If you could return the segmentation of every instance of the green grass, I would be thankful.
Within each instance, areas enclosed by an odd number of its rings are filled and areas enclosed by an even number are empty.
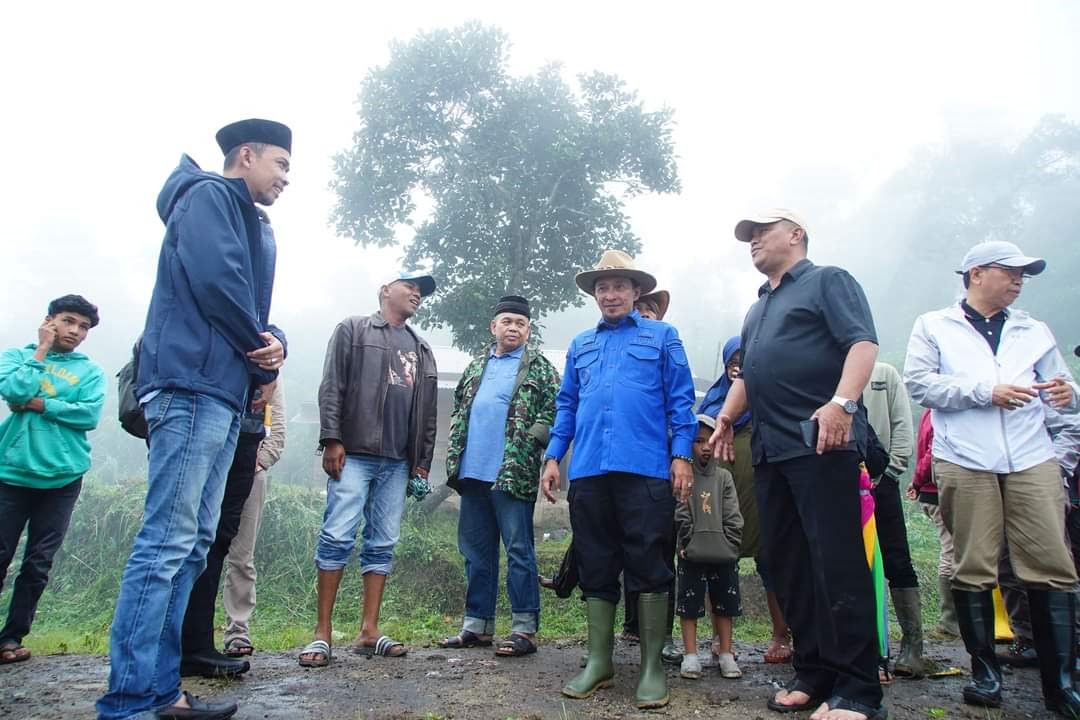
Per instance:
[[[121,487],[87,483],[76,509],[63,549],[58,553],[47,590],[42,597],[32,634],[24,642],[36,653],[107,653],[108,630],[123,568],[141,519],[144,488],[140,483]],[[315,621],[315,583],[314,550],[325,502],[319,491],[272,483],[256,553],[258,603],[251,625],[254,645],[266,650],[284,650],[307,644]],[[459,628],[465,588],[463,562],[457,549],[455,516],[442,512],[424,516],[411,501],[404,519],[393,572],[388,582],[381,620],[382,631],[409,644],[418,645],[452,634]],[[931,522],[920,513],[914,503],[905,502],[913,557],[923,590],[924,621],[929,628],[937,621],[937,537]],[[547,639],[584,638],[585,632],[584,612],[577,595],[563,600],[544,590],[540,633]],[[362,585],[354,559],[345,574],[335,610],[335,643],[349,642],[356,633],[360,622]],[[759,642],[770,636],[766,608],[744,597],[744,616],[736,621],[736,639]],[[538,542],[537,553],[541,572],[550,575],[556,570],[570,540]],[[497,633],[508,634],[510,612],[504,589],[499,590]],[[18,561],[10,568],[0,606],[6,608]],[[754,582],[752,561],[741,566],[745,587]],[[698,633],[707,638],[710,630],[702,623]],[[898,624],[892,623],[893,635],[898,637]],[[225,623],[219,606],[218,625]]]

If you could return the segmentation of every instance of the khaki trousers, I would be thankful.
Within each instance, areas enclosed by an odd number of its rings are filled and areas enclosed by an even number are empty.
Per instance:
[[[224,605],[228,618],[224,639],[226,645],[233,639],[242,639],[250,643],[248,624],[256,603],[255,585],[257,576],[254,564],[254,551],[266,494],[266,471],[260,471],[255,474],[250,493],[243,507],[238,531],[231,544],[225,563],[225,573],[223,595]]]
[[[954,548],[952,535],[945,526],[939,504],[920,503],[923,513],[932,520],[939,536],[940,549],[938,573],[940,577],[951,579],[954,572]]]
[[[992,589],[998,582],[998,565],[1004,537],[1008,536],[1010,553],[1015,574],[1024,585],[1038,589],[1072,591],[1078,578],[1065,542],[1065,510],[1066,496],[1057,462],[1050,460],[1023,471],[1005,474],[971,470],[943,460],[934,459],[934,472],[939,491],[939,503],[945,526],[953,535],[955,568],[951,583],[954,589],[973,592]]]

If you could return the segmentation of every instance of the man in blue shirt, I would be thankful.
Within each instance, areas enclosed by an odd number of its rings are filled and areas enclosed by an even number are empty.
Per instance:
[[[459,549],[464,557],[467,581],[463,627],[459,635],[441,641],[439,647],[454,648],[491,645],[494,631],[499,569],[499,540],[505,545],[507,557],[507,588],[512,610],[511,634],[494,651],[501,656],[519,656],[535,653],[540,601],[533,531],[533,515],[543,454],[554,417],[559,381],[555,367],[539,351],[526,345],[530,334],[530,308],[526,298],[506,295],[498,303],[490,326],[495,342],[468,365],[455,390],[447,454],[447,484],[461,494],[458,534]]]
[[[593,296],[603,316],[597,326],[578,335],[568,349],[564,377],[556,402],[556,415],[540,485],[551,503],[560,484],[559,462],[574,440],[574,450],[569,469],[570,488],[568,496],[579,582],[587,603],[589,655],[586,667],[561,690],[568,697],[584,698],[611,684],[614,610],[619,596],[619,572],[623,572],[628,590],[639,592],[641,668],[635,703],[641,708],[660,707],[668,703],[666,678],[659,654],[669,628],[664,628],[668,591],[673,575],[664,555],[674,510],[674,495],[685,501],[692,483],[692,444],[697,426],[693,412],[694,388],[686,353],[675,329],[666,323],[644,319],[634,308],[634,301],[657,286],[654,277],[633,267],[633,260],[624,252],[608,250],[594,270],[577,274],[578,287]]]

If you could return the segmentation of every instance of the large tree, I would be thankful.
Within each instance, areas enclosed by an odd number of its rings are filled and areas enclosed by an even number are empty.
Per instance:
[[[471,351],[488,342],[488,310],[501,294],[521,294],[531,299],[539,317],[583,302],[572,280],[575,273],[592,265],[606,247],[637,253],[641,247],[624,213],[623,199],[643,191],[679,192],[679,184],[672,139],[672,112],[668,109],[649,112],[618,77],[597,72],[580,76],[577,94],[563,81],[558,65],[550,65],[531,76],[513,77],[507,70],[509,40],[501,31],[472,22],[452,30],[438,30],[392,46],[390,62],[371,71],[362,84],[359,106],[360,126],[349,149],[337,156],[334,187],[339,198],[332,217],[339,231],[361,245],[391,246],[403,241],[406,264],[429,264],[441,290],[425,305],[419,319],[423,326],[448,325],[456,346]]]

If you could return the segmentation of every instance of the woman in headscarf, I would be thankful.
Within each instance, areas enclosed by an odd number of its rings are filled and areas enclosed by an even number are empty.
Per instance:
[[[764,654],[764,662],[777,664],[790,662],[792,655],[791,635],[783,616],[766,566],[761,553],[761,537],[754,486],[754,475],[750,445],[752,420],[751,415],[749,410],[735,421],[735,463],[722,463],[734,476],[740,510],[744,519],[741,553],[741,557],[754,557],[757,570],[767,595],[767,602],[772,625],[772,638]],[[740,336],[735,336],[726,341],[722,351],[724,370],[719,379],[708,390],[697,412],[714,418],[719,414],[733,382],[741,374],[741,355]]]

